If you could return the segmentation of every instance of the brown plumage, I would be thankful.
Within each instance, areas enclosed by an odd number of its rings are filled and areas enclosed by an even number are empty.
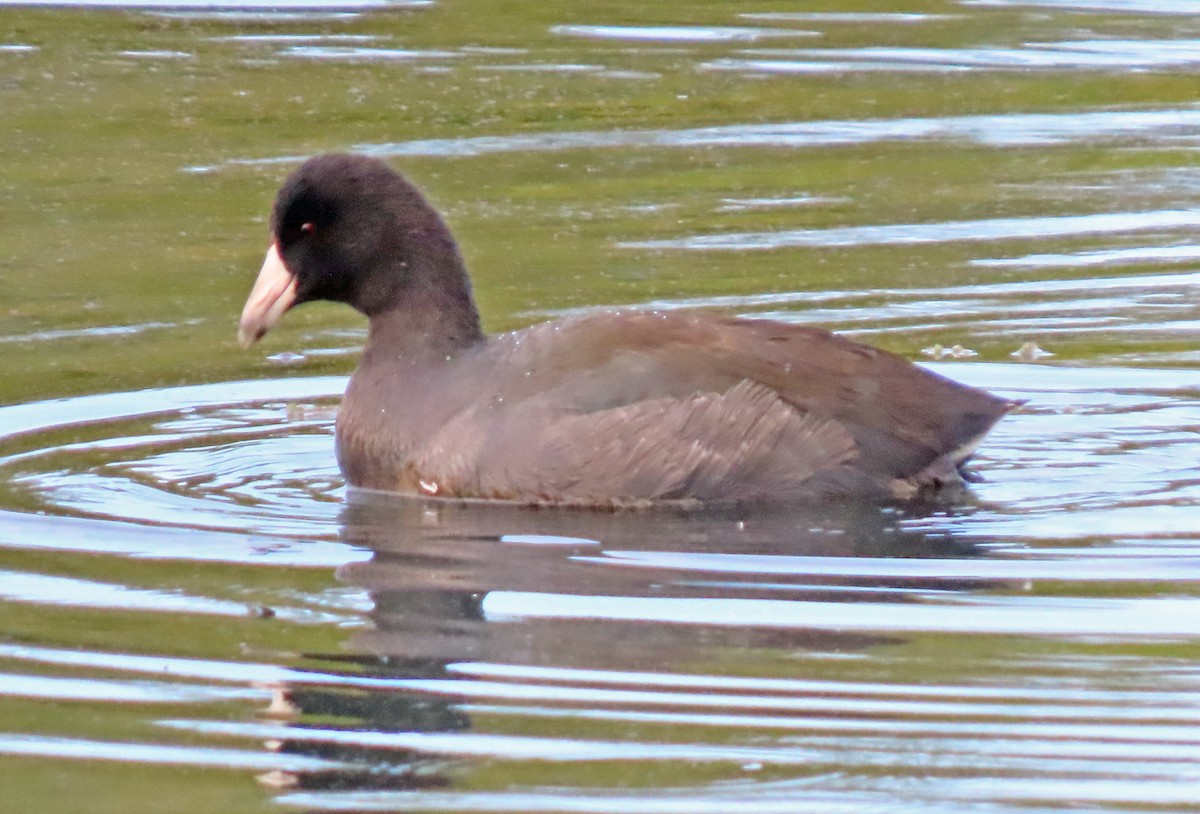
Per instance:
[[[283,312],[300,302],[318,298],[347,302],[371,318],[368,342],[343,402],[337,425],[337,460],[351,485],[407,493],[587,505],[638,505],[669,501],[711,503],[802,500],[841,495],[902,497],[960,482],[961,467],[990,428],[1017,404],[950,381],[885,352],[812,328],[704,312],[616,310],[556,321],[488,339],[482,333],[462,259],[446,225],[413,186],[381,162],[358,156],[334,155],[310,159],[283,184],[272,215],[273,245],[243,313],[240,334],[246,344],[260,337]]]

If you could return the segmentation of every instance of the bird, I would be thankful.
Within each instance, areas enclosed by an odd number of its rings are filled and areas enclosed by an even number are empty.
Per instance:
[[[628,308],[598,309],[490,337],[484,333],[462,253],[443,217],[414,184],[382,160],[360,154],[334,153],[310,157],[283,181],[270,212],[270,247],[241,314],[237,336],[245,348],[257,341],[292,307],[318,299],[346,303],[368,318],[367,340],[338,410],[335,435],[336,460],[349,486],[413,496],[618,509],[662,505],[699,506],[808,502],[844,498],[902,501],[961,488],[975,474],[964,466],[993,425],[1021,404],[940,376],[899,356],[814,327],[706,310]]]

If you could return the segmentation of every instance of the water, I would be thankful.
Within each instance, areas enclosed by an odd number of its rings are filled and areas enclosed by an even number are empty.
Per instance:
[[[563,812],[1179,811],[1200,808],[1200,477],[1200,353],[1196,352],[1200,125],[1194,74],[1200,30],[1194,2],[1007,0],[860,5],[609,4],[101,2],[0,4],[0,353],[0,810],[49,812],[490,811]],[[331,455],[337,402],[365,334],[361,319],[332,305],[298,309],[251,353],[235,349],[235,319],[265,247],[267,206],[281,177],[305,155],[348,148],[393,160],[427,190],[460,235],[489,331],[617,304],[709,308],[828,326],[1028,405],[997,427],[977,461],[985,480],[957,504],[801,506],[767,511],[592,513],[397,499],[345,489]]]

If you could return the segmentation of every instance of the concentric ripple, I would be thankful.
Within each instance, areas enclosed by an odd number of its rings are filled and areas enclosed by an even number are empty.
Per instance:
[[[668,811],[680,801],[711,811],[862,810],[901,797],[929,812],[974,806],[1047,811],[1083,798],[1096,810],[1181,805],[1200,781],[1200,672],[1170,655],[1193,645],[1200,616],[1200,537],[1191,523],[1200,490],[1188,464],[1200,455],[1200,373],[976,362],[934,365],[940,372],[1030,403],[999,426],[978,462],[986,480],[965,503],[921,507],[834,505],[750,513],[572,512],[411,500],[345,490],[334,464],[332,429],[341,377],[235,383],[79,398],[0,410],[0,550],[44,555],[67,549],[101,556],[257,567],[294,583],[302,566],[337,567],[338,588],[258,590],[252,605],[238,588],[201,581],[185,592],[140,584],[136,568],[102,580],[14,567],[0,576],[11,605],[235,624],[264,606],[262,625],[332,625],[338,643],[292,667],[253,655],[236,660],[0,643],[0,698],[177,709],[150,721],[162,734],[187,738],[187,745],[0,732],[0,753],[11,759],[57,753],[67,758],[261,771],[280,803],[309,810],[423,810]],[[636,794],[640,777],[672,776],[671,788]],[[233,718],[210,707],[232,702],[256,707]]]
[[[313,536],[314,526],[333,523],[341,499],[342,481],[331,456],[334,408],[328,401],[330,387],[341,387],[343,379],[257,386],[260,392],[277,391],[269,397],[231,406],[225,399],[254,397],[254,383],[193,387],[83,398],[49,404],[34,404],[0,410],[0,442],[7,454],[0,458],[0,474],[9,492],[9,501],[55,514],[194,529],[223,530],[255,534]]]

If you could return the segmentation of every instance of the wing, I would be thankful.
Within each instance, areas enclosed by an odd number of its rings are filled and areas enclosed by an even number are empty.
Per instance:
[[[896,355],[839,337],[826,331],[767,320],[739,319],[711,313],[629,311],[598,314],[541,325],[499,338],[491,348],[496,393],[514,403],[540,396],[566,412],[590,413],[665,398],[684,399],[696,393],[724,393],[744,379],[758,383],[803,414],[833,419],[845,427],[858,449],[857,467],[879,479],[915,477],[926,468],[960,464],[1001,417],[1018,405],[929,372]]]
[[[479,415],[465,414],[446,427],[414,463],[428,489],[433,483],[450,493],[538,502],[623,505],[663,501],[715,503],[763,500],[799,500],[872,489],[851,465],[858,454],[853,439],[842,425],[829,418],[800,413],[762,385],[744,380],[723,393],[695,393],[683,398],[659,398],[583,413],[562,413],[544,403],[525,406],[492,422],[483,432]],[[474,428],[469,455],[448,466],[445,449],[452,444],[462,451],[464,434]],[[533,409],[539,431],[527,434]]]

